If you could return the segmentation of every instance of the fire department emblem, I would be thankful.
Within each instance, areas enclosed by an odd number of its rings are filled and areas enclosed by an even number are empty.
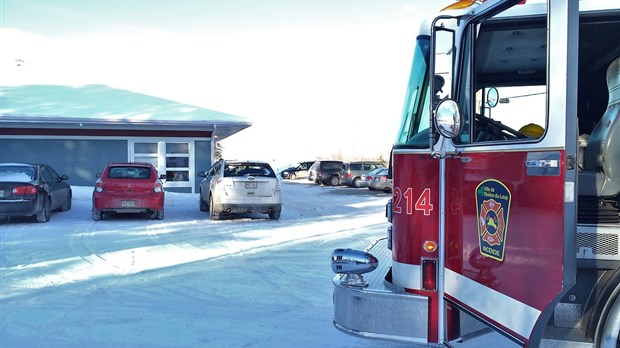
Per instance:
[[[494,179],[488,179],[479,184],[476,190],[476,200],[478,224],[478,236],[480,253],[485,256],[499,261],[503,261],[504,255],[509,213],[510,209],[511,194],[504,184]]]

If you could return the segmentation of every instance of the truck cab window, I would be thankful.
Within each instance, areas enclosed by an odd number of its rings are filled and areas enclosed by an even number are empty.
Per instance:
[[[396,139],[395,146],[402,146],[418,148],[429,148],[430,112],[430,99],[428,69],[430,38],[428,35],[421,35],[417,37],[412,64],[401,121],[401,125]]]
[[[528,26],[515,27],[512,23],[493,19],[480,24],[471,24],[469,35],[464,41],[464,57],[459,102],[464,110],[465,122],[465,129],[456,141],[460,144],[481,143],[530,142],[543,137],[547,122],[547,111],[546,107],[547,91],[546,79],[547,39],[545,17],[532,19]],[[492,89],[492,100],[489,104],[489,93]]]
[[[474,133],[476,142],[489,141],[500,141],[524,139],[537,139],[543,135],[546,122],[546,86],[516,86],[514,87],[499,87],[495,88],[498,98],[489,104],[488,95],[490,88],[482,88],[476,92],[476,128]]]

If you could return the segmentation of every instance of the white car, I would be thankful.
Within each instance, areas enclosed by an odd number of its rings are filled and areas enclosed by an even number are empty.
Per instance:
[[[199,205],[201,211],[209,211],[211,220],[217,220],[228,214],[257,213],[268,214],[270,219],[275,220],[280,218],[282,206],[281,183],[273,169],[268,163],[252,161],[231,161],[219,160],[206,173],[202,171],[198,173],[198,177],[204,177],[200,185]]]

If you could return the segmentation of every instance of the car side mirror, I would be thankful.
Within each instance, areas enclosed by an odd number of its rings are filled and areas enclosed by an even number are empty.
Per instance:
[[[67,180],[70,178],[66,175],[61,175],[60,178],[61,182],[63,180]]]
[[[100,178],[101,177],[101,173],[97,173],[96,176],[96,178]]]
[[[165,180],[166,178],[166,174],[160,174],[159,177],[160,180]]]

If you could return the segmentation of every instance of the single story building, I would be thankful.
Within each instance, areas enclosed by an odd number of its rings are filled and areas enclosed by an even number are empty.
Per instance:
[[[245,118],[176,102],[101,85],[69,86],[41,85],[24,86],[3,86],[0,90],[0,162],[16,162],[47,163],[56,169],[59,173],[69,175],[69,184],[79,186],[94,186],[97,173],[101,172],[107,163],[115,161],[148,162],[153,163],[160,173],[166,173],[165,189],[169,191],[198,193],[200,179],[197,175],[198,171],[209,169],[214,162],[215,143],[252,125]]]

